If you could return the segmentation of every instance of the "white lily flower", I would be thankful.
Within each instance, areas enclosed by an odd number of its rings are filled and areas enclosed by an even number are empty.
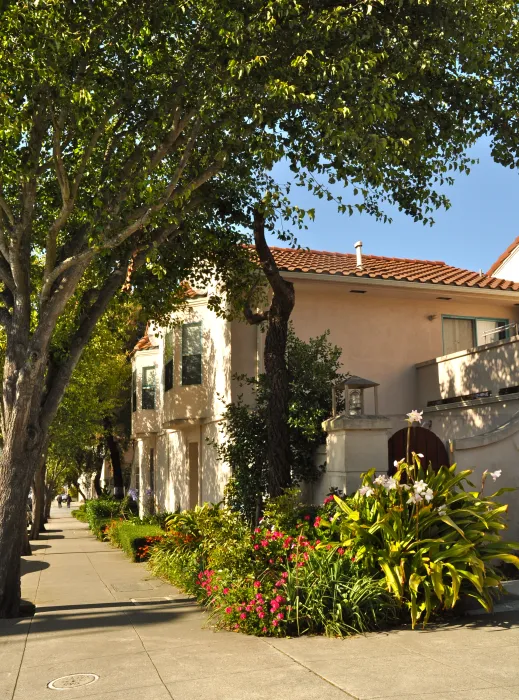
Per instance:
[[[415,504],[419,503],[423,500],[422,496],[418,493],[414,492],[409,494],[408,504]]]
[[[421,453],[418,453],[415,455],[421,459],[425,458],[423,457],[425,456]]]
[[[411,490],[411,486],[409,484],[403,483],[405,484],[401,484],[401,488],[406,491],[410,491]]]
[[[446,515],[447,511],[447,506],[448,505],[444,504],[439,507],[438,507],[437,511],[440,516],[442,516]]]
[[[409,422],[412,423],[416,422],[421,423],[423,415],[423,411],[413,410],[412,411],[406,414]]]
[[[386,479],[384,486],[384,487],[387,491],[392,490],[397,488],[397,484],[396,480],[392,477],[390,477]]]
[[[382,474],[375,478],[373,483],[377,485],[380,485],[385,486],[387,480],[387,476]]]
[[[419,494],[423,493],[428,489],[428,485],[423,480],[419,480],[419,481],[414,482],[413,487],[415,492]]]
[[[434,495],[434,494],[431,488],[429,488],[425,491],[424,496],[425,500],[428,502],[429,502],[433,499]]]
[[[371,487],[367,486],[364,486],[359,489],[358,493],[362,496],[368,497],[372,495],[373,495],[374,491]]]
[[[502,472],[502,470],[497,470],[493,472],[490,472],[489,474],[493,479],[495,481],[501,476]]]

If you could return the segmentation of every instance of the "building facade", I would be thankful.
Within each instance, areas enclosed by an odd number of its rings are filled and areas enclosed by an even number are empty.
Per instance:
[[[296,335],[305,340],[330,330],[330,341],[342,348],[343,371],[378,382],[379,412],[390,419],[389,437],[404,426],[405,413],[416,408],[424,411],[425,422],[445,445],[452,461],[478,469],[505,467],[507,485],[519,487],[519,387],[518,355],[519,283],[452,267],[444,263],[315,251],[272,248],[281,274],[294,283],[296,302],[291,321]],[[133,355],[132,432],[135,443],[135,482],[143,498],[147,491],[159,508],[174,510],[221,499],[229,473],[228,466],[218,461],[215,444],[223,438],[219,425],[224,407],[243,390],[232,377],[236,374],[255,376],[262,371],[264,334],[259,327],[220,318],[207,308],[211,289],[193,295],[183,316],[174,318],[170,328],[152,328]],[[371,397],[366,397],[365,414],[375,413]]]

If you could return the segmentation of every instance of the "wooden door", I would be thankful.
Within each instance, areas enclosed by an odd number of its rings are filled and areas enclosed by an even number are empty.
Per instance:
[[[449,466],[450,462],[447,450],[444,444],[436,434],[430,430],[417,426],[411,428],[410,445],[410,453],[414,452],[418,454],[423,454],[422,464],[425,468],[430,462],[436,471],[442,466]],[[395,433],[388,441],[388,473],[391,474],[395,472],[394,462],[402,459],[406,459],[408,428],[403,428]]]
[[[198,442],[190,442],[188,446],[189,482],[189,507],[194,508],[198,503],[199,475],[199,457]]]

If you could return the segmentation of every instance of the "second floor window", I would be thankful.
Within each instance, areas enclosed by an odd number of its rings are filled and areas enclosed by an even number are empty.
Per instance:
[[[487,344],[496,341],[508,338],[508,320],[504,319],[475,318],[467,317],[451,317],[443,316],[443,350],[444,354],[448,354]]]
[[[149,367],[144,367],[142,370],[142,409],[155,409],[156,379],[156,370],[154,366]]]
[[[202,324],[199,322],[186,324],[182,325],[182,385],[197,385],[202,384]]]
[[[174,380],[173,379],[174,366],[173,361],[173,329],[168,329],[165,334],[164,351],[164,391],[166,392],[172,389]]]
[[[137,371],[133,369],[132,376],[132,412],[135,412],[137,409]]]

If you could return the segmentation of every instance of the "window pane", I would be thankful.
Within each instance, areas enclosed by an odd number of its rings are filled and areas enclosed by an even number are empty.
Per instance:
[[[475,319],[450,318],[443,318],[443,332],[444,354],[449,354],[470,348],[474,346],[474,339]]]
[[[202,384],[202,360],[201,355],[182,356],[182,384],[187,385]]]
[[[182,355],[197,355],[201,354],[201,323],[195,324],[187,324],[182,327]]]
[[[172,359],[165,365],[164,372],[164,388],[166,392],[173,388],[173,361]]]
[[[509,322],[503,321],[481,319],[477,319],[477,345],[482,345],[500,340],[506,339],[506,330],[497,330],[504,327]]]
[[[142,409],[155,409],[155,390],[156,372],[155,367],[147,367],[142,369]]]
[[[166,364],[173,359],[173,332],[171,329],[167,329],[165,336],[164,355],[164,363]]]

